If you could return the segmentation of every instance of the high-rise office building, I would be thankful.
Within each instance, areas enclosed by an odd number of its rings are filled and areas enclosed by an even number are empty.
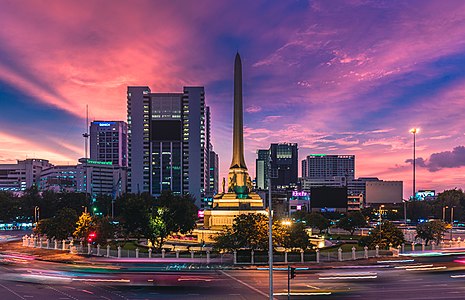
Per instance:
[[[267,181],[270,176],[271,180],[272,189],[285,189],[295,187],[298,182],[298,148],[296,143],[280,143],[271,145],[269,150],[258,150],[257,154],[258,156],[256,162],[256,184],[258,189],[266,189],[268,185]]]
[[[314,179],[331,179],[335,177],[341,177],[345,178],[345,181],[352,180],[355,178],[355,155],[337,155],[315,154],[310,154],[302,163],[302,177]]]
[[[211,150],[209,154],[209,193],[210,195],[214,195],[218,193],[219,191],[219,160],[218,155],[215,151]]]
[[[269,165],[269,158],[270,160],[269,150],[264,150],[262,149],[257,151],[256,168],[256,188],[259,189],[267,189],[268,187]]]
[[[128,150],[127,147],[128,142],[127,139],[127,123],[123,121],[93,121],[90,126],[90,159],[96,161],[112,162],[112,164],[123,167],[127,167]]]
[[[196,204],[200,207],[205,193],[206,185],[209,181],[208,168],[208,147],[206,139],[206,129],[208,126],[205,110],[204,87],[184,87],[183,93],[152,93],[148,87],[131,87],[127,91],[128,108],[129,163],[128,168],[128,191],[134,193],[148,192],[154,195],[158,195],[165,190],[170,190],[175,193],[190,193],[196,200]]]

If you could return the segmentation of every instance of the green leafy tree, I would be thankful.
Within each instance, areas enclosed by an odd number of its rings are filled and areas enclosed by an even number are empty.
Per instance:
[[[234,219],[233,224],[231,228],[226,228],[224,232],[215,238],[215,248],[219,249],[234,250],[244,248],[254,250],[264,250],[268,249],[268,217],[262,214],[241,214]],[[278,221],[273,221],[273,248],[288,242],[291,248],[299,247],[295,243],[291,245],[288,237],[291,233],[295,238],[298,233],[298,230],[291,232]]]
[[[86,240],[89,235],[89,233],[93,231],[95,229],[94,224],[95,226],[94,221],[90,214],[88,212],[84,212],[79,218],[77,222],[76,223],[76,228],[73,234],[74,237],[78,239],[83,241]]]
[[[312,228],[315,228],[322,232],[326,231],[330,226],[331,224],[330,220],[329,220],[319,213],[315,212],[311,212],[313,213],[308,214],[305,219],[306,224]]]
[[[151,195],[150,196],[141,194],[142,195],[132,194],[126,194],[120,199],[118,199],[121,204],[118,210],[119,219],[123,228],[120,232],[125,234],[127,239],[130,235],[137,238],[143,237],[146,233],[149,222],[149,214],[153,206],[153,199]]]
[[[365,216],[360,212],[356,211],[354,212],[350,212],[344,217],[340,219],[337,225],[337,227],[350,232],[350,235],[353,235],[356,229],[366,226],[367,222]]]
[[[96,208],[96,211],[104,216],[111,216],[112,209],[112,197],[109,195],[98,195],[96,199],[96,201],[93,205],[94,208]]]
[[[20,203],[19,198],[15,197],[14,196],[11,192],[1,191],[0,192],[0,220],[6,222],[8,222],[13,221],[18,214],[19,213]]]
[[[311,244],[307,233],[305,230],[305,224],[298,222],[300,223],[294,223],[287,227],[285,231],[282,246],[288,249],[299,249],[306,250]]]
[[[194,199],[189,195],[175,195],[169,191],[164,191],[154,202],[154,206],[147,210],[144,220],[143,232],[145,237],[151,240],[152,244],[157,246],[158,249],[161,249],[167,238],[174,233],[179,233],[184,234],[195,228],[197,217],[197,208],[194,203]]]
[[[61,240],[66,239],[74,234],[76,223],[78,220],[78,216],[75,210],[67,208],[63,208],[57,212],[56,216],[49,218],[40,220],[36,228],[36,232],[40,234],[46,235],[51,238],[55,238]]]
[[[231,252],[241,248],[241,244],[239,242],[235,233],[232,228],[226,228],[222,233],[215,237],[215,242],[214,247],[217,249],[231,251]]]
[[[107,244],[108,239],[113,239],[115,236],[115,226],[111,220],[109,216],[102,217],[100,216],[94,216],[93,218],[93,222],[91,223],[95,224],[90,228],[94,230],[96,234],[95,243],[102,245],[103,245]]]
[[[369,236],[365,237],[359,242],[363,245],[366,245],[374,248],[377,244],[381,248],[387,248],[391,243],[395,247],[405,242],[403,232],[392,223],[388,221],[384,221],[384,222],[376,227],[370,232]]]
[[[446,223],[440,221],[434,220],[436,221],[431,221],[423,223],[419,223],[416,227],[416,231],[417,233],[416,237],[425,240],[425,243],[427,246],[429,241],[434,241],[438,243],[442,240],[444,233],[446,230]]]

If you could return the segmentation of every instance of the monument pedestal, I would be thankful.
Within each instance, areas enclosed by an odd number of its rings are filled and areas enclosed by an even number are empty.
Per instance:
[[[204,211],[204,226],[216,230],[220,230],[233,225],[233,220],[238,216],[242,214],[262,214],[267,215],[267,211],[263,208],[263,202],[259,195],[255,193],[248,194],[246,198],[237,197],[240,195],[234,193],[225,193],[216,195],[213,201],[213,208]]]

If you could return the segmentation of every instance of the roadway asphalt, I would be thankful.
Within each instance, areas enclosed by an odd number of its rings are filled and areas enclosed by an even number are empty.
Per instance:
[[[268,270],[262,268],[238,269],[207,269],[188,264],[155,265],[151,263],[118,263],[112,262],[67,264],[40,260],[33,256],[3,253],[0,257],[0,299],[44,299],[48,300],[55,299],[196,299],[267,299],[268,291]],[[351,265],[346,262],[344,264],[295,266],[299,267],[296,278],[291,281],[291,299],[460,299],[465,299],[465,252],[453,251],[457,253],[443,253],[435,255],[414,257],[401,257],[393,261],[355,262]],[[287,271],[277,269],[274,273],[274,287],[275,299],[287,299]]]

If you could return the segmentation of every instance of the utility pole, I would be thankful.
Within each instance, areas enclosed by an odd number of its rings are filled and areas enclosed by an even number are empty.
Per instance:
[[[271,177],[269,176],[268,180],[269,202],[268,212],[269,224],[269,247],[268,251],[269,261],[269,299],[272,300],[273,298],[273,254],[272,233],[272,203],[271,182]]]

